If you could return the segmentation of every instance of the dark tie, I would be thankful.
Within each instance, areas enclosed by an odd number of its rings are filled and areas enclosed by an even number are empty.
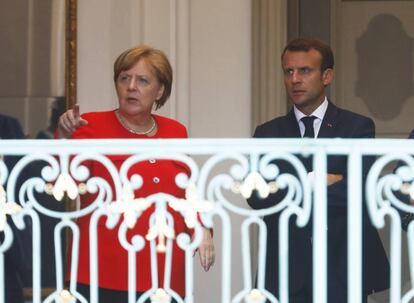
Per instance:
[[[316,118],[315,116],[306,116],[300,119],[304,123],[305,127],[304,138],[314,138],[315,136],[313,123]]]

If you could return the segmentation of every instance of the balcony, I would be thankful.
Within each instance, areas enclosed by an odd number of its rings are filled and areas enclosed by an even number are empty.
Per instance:
[[[347,157],[347,223],[348,259],[348,302],[357,303],[361,301],[363,260],[362,255],[363,201],[372,225],[379,230],[389,230],[386,241],[389,245],[390,279],[389,303],[410,302],[414,297],[414,288],[402,278],[402,272],[407,271],[410,279],[414,282],[414,224],[408,224],[408,269],[403,271],[401,254],[406,250],[401,229],[401,217],[414,212],[407,202],[414,197],[414,161],[410,154],[414,149],[414,140],[365,140],[321,139],[317,140],[277,139],[190,139],[186,140],[60,140],[54,141],[32,140],[1,140],[0,153],[4,159],[15,160],[12,164],[0,161],[0,228],[5,232],[0,247],[0,285],[4,285],[5,255],[17,238],[14,234],[30,229],[31,238],[25,240],[24,246],[31,251],[31,274],[28,278],[32,295],[31,302],[87,302],[77,291],[80,229],[78,223],[87,216],[89,221],[89,263],[91,302],[99,302],[97,287],[100,268],[98,258],[98,223],[104,220],[106,229],[118,229],[117,239],[128,255],[128,267],[129,303],[136,302],[136,281],[143,278],[136,273],[137,253],[149,246],[151,269],[158,264],[160,255],[165,257],[165,269],[162,282],[156,269],[151,271],[151,286],[137,302],[171,302],[172,298],[179,302],[265,303],[266,299],[272,302],[288,302],[289,262],[288,221],[294,217],[298,229],[312,222],[313,302],[327,303],[327,246],[328,206],[327,157]],[[140,163],[152,163],[170,159],[190,173],[180,173],[174,176],[175,184],[186,194],[179,197],[161,190],[141,197],[133,195],[149,182],[144,176],[145,171],[131,175],[131,168]],[[266,227],[263,218],[274,214],[279,216],[279,273],[278,298],[265,288],[266,250]],[[212,273],[201,273],[193,255],[201,240],[201,225],[213,229],[217,260]],[[172,246],[174,242],[185,254],[185,297],[181,298],[171,286]],[[268,196],[279,191],[285,192],[281,201],[265,208],[251,209],[245,200],[253,195]],[[145,235],[126,236],[130,230],[142,220],[141,216],[149,208],[153,209]],[[181,216],[193,235],[175,232],[172,210]],[[43,268],[54,267],[53,285],[48,285],[50,292],[45,292]],[[87,164],[94,162],[105,168],[107,178],[95,177]],[[287,173],[278,165],[279,161],[289,162],[294,174]],[[87,205],[80,206],[79,198],[88,194],[94,199]],[[45,263],[44,249],[52,250],[53,264]],[[376,160],[365,175],[362,168],[367,159]],[[311,159],[312,175],[311,179],[303,163],[307,159]],[[0,286],[0,303],[5,302],[5,288]],[[209,281],[208,288],[199,285],[204,278]],[[54,224],[45,224],[45,218],[51,218]],[[117,167],[115,159],[123,159]],[[160,179],[166,172],[160,171]]]

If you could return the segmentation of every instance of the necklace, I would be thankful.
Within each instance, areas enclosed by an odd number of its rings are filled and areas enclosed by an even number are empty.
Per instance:
[[[156,126],[156,122],[154,118],[151,115],[152,124],[150,128],[148,130],[144,131],[137,131],[129,127],[126,123],[121,115],[118,110],[116,111],[115,112],[117,117],[123,127],[130,132],[134,134],[141,135],[146,135],[150,133],[154,130]]]

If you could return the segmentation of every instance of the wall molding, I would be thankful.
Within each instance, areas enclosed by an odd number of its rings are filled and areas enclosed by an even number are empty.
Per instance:
[[[169,102],[170,106],[170,117],[178,120],[184,124],[190,127],[190,90],[191,86],[190,81],[190,36],[191,32],[190,5],[190,0],[170,0],[170,60],[173,68],[174,82],[173,88]]]

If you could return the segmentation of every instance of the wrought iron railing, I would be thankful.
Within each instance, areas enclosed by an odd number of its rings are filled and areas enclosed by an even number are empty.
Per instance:
[[[414,194],[414,161],[410,154],[414,152],[414,140],[352,140],[330,139],[323,140],[271,139],[190,139],[186,140],[59,140],[53,141],[31,140],[2,140],[0,150],[3,159],[15,159],[14,163],[0,162],[0,227],[4,232],[4,239],[0,246],[0,285],[4,285],[4,255],[15,239],[10,225],[11,221],[20,230],[26,229],[30,221],[32,236],[32,274],[33,302],[87,302],[76,290],[79,229],[75,219],[91,215],[90,242],[91,302],[98,302],[97,221],[102,216],[107,217],[107,228],[119,226],[118,235],[120,243],[128,252],[128,261],[134,265],[136,253],[149,244],[151,248],[151,264],[157,264],[157,254],[162,253],[171,261],[171,243],[177,241],[178,246],[185,251],[186,285],[183,300],[170,286],[171,262],[166,264],[164,285],[158,285],[157,271],[152,271],[153,286],[137,301],[168,302],[173,298],[178,302],[201,302],[194,293],[193,255],[201,240],[201,225],[214,229],[213,222],[220,221],[221,243],[216,243],[221,261],[221,278],[220,299],[222,303],[252,302],[288,302],[288,254],[280,253],[280,297],[277,298],[264,288],[266,232],[263,216],[278,213],[286,225],[291,216],[297,216],[297,226],[303,226],[313,219],[313,301],[320,303],[327,302],[327,183],[326,176],[328,156],[339,155],[348,157],[348,265],[348,302],[360,303],[362,288],[362,202],[366,196],[368,213],[373,225],[379,229],[384,228],[386,216],[391,230],[390,247],[391,281],[390,302],[409,302],[414,296],[414,287],[406,293],[401,293],[401,213],[407,214],[414,213],[414,208],[406,203]],[[185,164],[191,175],[178,174],[175,179],[177,185],[186,191],[186,197],[178,197],[161,192],[145,197],[135,197],[134,193],[145,181],[138,175],[129,176],[129,171],[136,163],[155,160],[176,160]],[[56,274],[55,291],[45,298],[41,297],[41,263],[41,249],[42,233],[39,215],[55,218],[57,223],[54,227],[54,246]],[[97,193],[95,201],[84,208],[60,210],[50,209],[43,204],[42,197],[53,196],[56,201],[64,201],[66,196],[74,200],[88,192]],[[265,209],[253,210],[243,201],[252,194],[266,196],[283,188],[287,193],[280,203]],[[138,235],[129,241],[126,236],[128,229],[136,223],[143,211],[150,206],[155,208],[145,237]],[[73,241],[67,254],[72,259],[69,283],[65,283],[64,272],[65,251],[62,247],[64,230],[70,230]],[[169,211],[172,209],[181,214],[189,228],[194,228],[194,237],[174,233],[174,223]],[[108,181],[89,174],[85,161],[94,161],[103,164],[108,171],[114,191]],[[414,274],[414,225],[410,224],[407,231],[411,280]],[[231,239],[237,229],[241,234],[242,257],[240,261],[232,259]],[[366,189],[362,184],[362,171],[363,157],[378,157],[367,176]],[[135,302],[136,266],[129,266],[129,303]],[[251,225],[259,226],[257,259],[251,259]],[[242,269],[242,289],[231,289],[231,273],[235,266]],[[301,159],[309,156],[313,157],[314,179],[312,186]],[[284,174],[275,163],[281,159],[290,162],[296,172],[292,175]],[[280,251],[286,251],[288,240],[286,229],[280,229]],[[109,156],[129,155],[120,168],[115,167]],[[243,218],[241,226],[233,226],[229,220],[233,213]],[[5,302],[5,288],[0,286],[0,302]],[[399,161],[398,169],[390,169],[390,165]],[[33,163],[37,163],[36,173],[30,172]],[[257,265],[257,276],[252,270],[252,264]]]

